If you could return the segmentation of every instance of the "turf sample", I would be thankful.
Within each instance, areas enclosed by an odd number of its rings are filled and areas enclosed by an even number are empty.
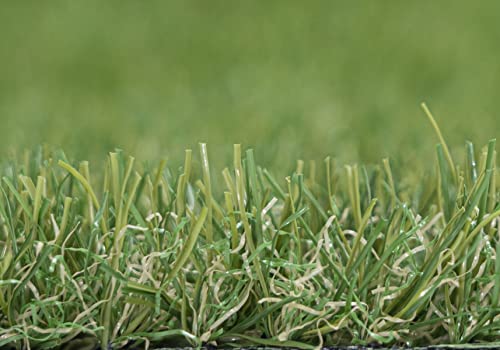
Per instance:
[[[441,141],[437,148],[437,170],[414,182],[396,178],[387,159],[375,166],[347,166],[339,169],[330,157],[321,165],[298,162],[296,170],[283,181],[257,165],[252,149],[242,153],[239,145],[234,146],[234,163],[219,174],[210,169],[206,144],[200,144],[199,163],[194,162],[191,150],[186,151],[185,164],[177,173],[163,161],[155,166],[140,166],[121,152],[112,152],[102,170],[91,169],[88,162],[70,162],[62,152],[38,149],[19,161],[3,162],[0,201],[0,346],[50,348],[86,338],[105,347],[146,346],[159,342],[199,346],[204,343],[228,346],[258,345],[303,348],[356,344],[415,345],[482,343],[492,345],[500,335],[500,243],[497,223],[500,213],[494,140],[478,153],[468,142],[465,161],[458,167],[434,123]]]

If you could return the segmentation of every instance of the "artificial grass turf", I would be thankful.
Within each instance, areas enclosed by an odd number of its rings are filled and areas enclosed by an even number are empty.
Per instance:
[[[257,165],[252,150],[242,152],[239,145],[234,146],[234,163],[220,173],[210,170],[206,145],[200,144],[201,169],[193,168],[192,151],[186,151],[185,164],[178,172],[168,168],[164,161],[153,167],[140,166],[121,152],[111,152],[104,170],[91,169],[87,162],[70,162],[63,153],[38,149],[23,160],[3,163],[0,205],[0,346],[47,348],[68,344],[83,336],[93,338],[105,348],[182,341],[194,347],[206,343],[222,346],[255,345],[307,348],[353,344],[420,345],[481,343],[493,345],[500,334],[499,300],[500,290],[500,243],[498,234],[499,198],[496,187],[495,140],[477,153],[471,143],[466,144],[466,158],[459,167],[454,161],[435,123],[438,137],[436,172],[410,185],[394,176],[388,159],[377,166],[347,166],[339,169],[329,157],[321,164],[297,162],[297,170],[283,181]]]

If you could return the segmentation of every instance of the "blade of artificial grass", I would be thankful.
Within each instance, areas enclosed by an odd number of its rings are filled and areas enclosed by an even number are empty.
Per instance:
[[[12,249],[13,253],[17,255],[18,249],[17,242],[17,238],[15,234],[14,225],[12,218],[12,212],[10,208],[10,204],[6,193],[4,189],[0,183],[0,189],[2,193],[3,197],[0,197],[0,214],[2,218],[8,225],[8,231],[10,242]],[[3,203],[5,199],[5,204]]]
[[[114,152],[109,153],[109,158],[111,173],[111,190],[113,197],[114,205],[115,209],[119,211],[121,205],[120,194],[120,167],[119,162],[118,153]]]
[[[130,194],[122,199],[126,202],[123,205],[121,204],[122,200],[121,196],[119,197],[120,203],[120,207],[118,210],[118,215],[116,219],[116,227],[114,233],[113,245],[111,249],[112,253],[112,260],[111,264],[115,270],[116,268],[117,270],[120,257],[123,247],[123,242],[125,238],[125,233],[127,222],[128,214],[141,179],[140,175],[136,173],[134,180],[131,187]]]
[[[25,187],[29,194],[31,199],[34,200],[35,196],[36,188],[35,190],[35,185],[31,179],[27,176],[20,175],[19,178]]]
[[[488,144],[488,147],[486,155],[485,171],[493,171],[495,148],[496,140],[490,140]],[[486,191],[481,200],[479,207],[480,211],[479,215],[481,216],[485,214],[485,213],[488,208],[488,203],[489,191]],[[488,183],[488,187],[492,186]]]
[[[446,167],[445,162],[442,145],[438,143],[437,148],[437,154],[439,167],[440,181],[441,185],[440,189],[442,194],[441,204],[442,202],[443,210],[444,214],[447,221],[451,219],[453,207],[453,201],[450,195],[449,190],[451,186],[448,179],[448,173]]]
[[[132,215],[140,227],[148,227],[147,223],[146,222],[137,208],[134,204],[130,204],[130,211]],[[147,242],[150,247],[155,247],[156,245],[150,230],[145,230],[144,233]]]
[[[373,198],[372,194],[372,190],[369,176],[366,166],[362,166],[362,170],[363,180],[365,183],[365,187],[366,193],[365,198],[366,196],[366,201],[371,202]],[[395,195],[395,191],[394,189],[394,193]]]
[[[353,215],[356,227],[358,231],[360,230],[362,214],[361,213],[361,206],[360,199],[358,167],[356,166],[346,166],[346,171],[348,186],[348,192],[351,205],[353,211]]]
[[[371,216],[371,214],[378,200],[373,199],[362,218],[360,218],[358,229],[352,248],[349,260],[346,267],[348,271],[351,267],[355,258],[357,258],[357,254],[360,247],[361,239],[363,236],[363,232]]]
[[[466,144],[466,174],[467,184],[470,188],[476,181],[478,176],[477,171],[477,166],[474,153],[474,146],[471,142],[467,141]]]
[[[12,270],[14,270],[16,264],[23,260],[31,248],[34,240],[34,236],[35,234],[33,229],[26,237],[25,241],[23,243],[20,247],[16,255],[15,256],[13,263],[12,262],[6,272],[6,276],[12,276]]]
[[[164,159],[163,158],[160,162],[156,172],[156,174],[154,178],[153,187],[155,189],[157,189],[161,181],[162,175],[165,168],[167,164],[167,161]],[[191,150],[186,150],[186,156],[187,158],[189,153],[189,159],[191,156]]]
[[[397,195],[393,176],[392,171],[390,164],[390,162],[388,158],[384,158],[386,159],[383,159],[383,165],[387,178],[389,182],[389,186],[391,191],[391,209],[394,210],[396,206],[397,199]]]
[[[185,193],[185,182],[186,182],[185,178],[185,174],[180,174],[177,186],[176,202],[176,206],[177,212],[179,216],[184,213],[185,203],[184,197]]]
[[[297,223],[297,218],[292,218],[291,223],[293,228],[293,232],[295,236],[297,251],[296,256],[297,254],[297,260],[300,265],[302,262],[302,256],[303,254],[302,249],[302,245],[300,232]],[[290,200],[290,207],[292,215],[290,216],[292,217],[294,216],[296,212],[295,207],[295,197],[292,190],[291,181],[290,177],[287,177],[286,179],[288,186],[288,193]],[[284,227],[283,222],[280,227]]]
[[[95,242],[95,239],[98,233],[99,227],[99,222],[101,221],[104,214],[104,209],[106,208],[108,201],[108,192],[106,192],[103,197],[102,204],[95,217],[92,226],[93,227],[91,231],[87,247],[85,254],[84,266],[84,270],[87,282],[89,281],[89,273],[88,269],[89,263],[91,256],[92,248]]]
[[[234,199],[236,196],[236,188],[233,180],[230,173],[229,169],[226,166],[222,172],[223,178],[228,191],[233,197]]]
[[[10,180],[7,177],[3,177],[3,181],[5,182],[9,189],[15,197],[30,220],[31,221],[33,221],[32,213],[29,208],[28,204],[26,202],[22,197]]]
[[[240,211],[241,219],[243,223],[245,233],[246,242],[249,248],[251,254],[255,253],[256,249],[250,224],[249,224],[245,206],[244,201],[245,194],[244,191],[245,185],[244,187],[243,170],[241,160],[241,149],[240,145],[234,145],[234,160],[236,180],[235,181],[236,186],[237,202],[238,207]],[[264,277],[261,266],[259,261],[255,261],[254,265],[259,282],[265,296],[268,297],[269,295],[266,279]]]
[[[33,208],[33,221],[38,224],[40,210],[42,205],[42,195],[44,190],[45,184],[45,178],[41,176],[38,176],[35,191],[34,201]]]
[[[255,163],[254,154],[252,149],[246,150],[249,184],[249,191],[250,201],[254,204],[257,214],[255,218],[254,234],[253,235],[256,241],[257,246],[261,244],[263,240],[262,225],[262,219],[261,215],[262,209],[262,197],[261,193],[260,186],[257,179],[257,171]]]
[[[126,167],[125,174],[123,178],[121,190],[120,194],[120,198],[123,198],[125,194],[129,178],[132,173],[134,163],[135,159],[134,157],[129,157],[127,161]]]
[[[212,224],[213,208],[212,197],[211,180],[207,148],[206,143],[200,143],[200,153],[202,162],[203,180],[205,185],[206,191],[206,200],[207,214],[208,224],[206,228],[206,237],[208,244],[213,243],[213,233]],[[207,258],[208,262],[212,261],[212,254],[210,250]]]
[[[59,228],[60,234],[59,232],[59,236],[56,241],[56,245],[61,245],[62,241],[65,236],[66,228],[68,224],[69,217],[69,213],[73,199],[70,197],[65,197],[63,207],[63,212]]]
[[[231,246],[232,250],[236,249],[239,243],[239,234],[237,230],[236,217],[235,219],[234,211],[233,207],[234,209],[233,197],[231,193],[232,192],[225,192],[225,204],[230,226],[231,236]]]
[[[167,277],[167,281],[171,281],[173,277],[177,274],[184,265],[189,258],[192,251],[198,238],[198,236],[208,216],[208,211],[207,207],[203,207],[194,226],[187,239],[179,255],[174,264]]]
[[[305,187],[304,192],[305,195],[312,205],[324,220],[328,220],[328,216],[325,210],[324,210],[319,202],[310,191],[306,188]]]
[[[212,197],[213,216],[215,219],[213,225],[216,226],[218,222],[223,221],[224,217],[223,209],[213,196]],[[196,181],[195,185],[201,192],[205,197],[207,195],[207,191],[205,185],[199,180],[197,181]],[[214,234],[214,241],[217,240],[217,236],[218,235]]]
[[[274,191],[278,196],[279,198],[283,200],[286,198],[286,194],[285,193],[281,188],[277,181],[274,178],[269,172],[266,168],[265,170],[264,168],[263,173],[266,179],[271,186]]]
[[[426,104],[427,103],[422,103],[421,106],[429,120],[432,126],[438,137],[440,144],[442,145],[444,154],[449,166],[450,171],[455,182],[457,181],[457,177],[456,168],[454,164],[453,159],[444,138],[438,125],[435,119]]]
[[[58,165],[65,169],[79,181],[91,197],[94,206],[98,209],[99,209],[99,204],[96,196],[92,188],[86,179],[74,168],[70,165],[59,159],[58,164]]]
[[[287,218],[280,224],[279,228],[280,230],[287,226],[291,223],[299,219],[299,218],[304,216],[309,210],[309,208],[308,207],[304,207],[295,212]]]
[[[81,161],[79,167],[79,171],[89,184],[90,184],[90,174],[89,165],[88,161]],[[94,221],[95,210],[97,210],[100,208],[95,208],[91,197],[87,192],[87,202],[88,204],[87,209],[88,211],[86,216],[88,217],[90,221]]]
[[[351,257],[355,257],[350,268],[345,268],[348,272],[347,278],[350,278],[350,274],[354,271],[364,262],[372,248],[379,234],[385,226],[386,224],[382,219],[375,228],[369,234],[368,240],[362,249],[357,256],[353,254]],[[359,278],[364,278],[361,274]]]
[[[136,196],[138,187],[142,179],[142,177],[138,174],[140,173],[135,173],[133,181],[131,184],[130,191],[129,193],[123,196],[125,202],[124,203],[123,210],[122,212],[120,226],[117,227],[125,227],[128,221],[128,216],[135,197]]]
[[[99,211],[99,205],[98,200],[91,186],[85,177],[81,174],[74,168],[70,165],[66,163],[62,160],[58,160],[58,165],[66,170],[81,183],[84,188],[89,196],[91,200],[94,207]],[[107,224],[103,218],[101,221],[101,225],[103,232],[108,232]]]
[[[331,202],[334,195],[334,186],[332,183],[333,179],[332,172],[332,162],[330,157],[326,157],[324,161],[326,170],[326,180],[328,197],[328,201],[330,205],[330,209],[333,211],[332,203]],[[335,168],[334,165],[333,168]]]
[[[460,242],[456,242],[456,245],[459,247],[456,249],[457,253],[461,253],[465,250],[468,245],[472,243],[472,242],[481,231],[482,230],[488,226],[492,221],[500,216],[500,210],[491,213],[491,214],[483,220],[468,234],[466,238],[465,237],[463,241],[460,245]]]
[[[495,308],[499,306],[500,306],[500,240],[498,240],[496,246],[495,268],[495,270],[494,287],[491,299],[492,301],[492,307]]]
[[[13,255],[12,250],[8,245],[7,248],[4,248],[2,261],[0,263],[0,309],[5,315],[8,314],[8,304],[6,301],[6,297],[8,296],[6,288],[1,287],[18,284],[21,281],[14,279],[8,279],[8,275],[7,277],[6,274],[13,259]],[[8,240],[6,244],[9,244]]]

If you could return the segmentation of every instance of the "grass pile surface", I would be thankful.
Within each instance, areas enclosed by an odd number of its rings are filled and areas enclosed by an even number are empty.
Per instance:
[[[139,166],[122,152],[110,153],[106,166],[100,170],[91,169],[89,162],[70,162],[63,152],[34,151],[21,160],[3,162],[0,201],[0,346],[45,349],[85,341],[107,348],[150,345],[158,342],[179,344],[233,346],[258,345],[303,348],[355,344],[410,345],[492,343],[500,337],[499,297],[500,293],[500,245],[498,233],[499,201],[497,178],[495,140],[479,151],[467,142],[465,161],[455,163],[436,125],[439,138],[436,169],[417,182],[395,178],[387,158],[379,165],[337,167],[330,157],[322,164],[298,162],[296,170],[283,181],[257,165],[252,149],[244,152],[235,144],[233,164],[219,173],[210,169],[206,144],[200,144],[199,163],[194,163],[192,151],[185,152],[185,165],[176,171],[163,163]]]

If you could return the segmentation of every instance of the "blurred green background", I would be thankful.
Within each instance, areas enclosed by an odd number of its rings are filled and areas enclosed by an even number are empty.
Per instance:
[[[43,143],[61,147],[75,157],[90,159],[103,157],[117,146],[145,160],[167,156],[175,162],[182,158],[185,147],[196,147],[199,141],[208,142],[211,159],[220,164],[230,157],[233,142],[255,147],[260,163],[278,168],[292,166],[292,159],[320,159],[330,154],[344,161],[376,161],[385,156],[432,161],[436,139],[420,108],[420,102],[427,101],[452,147],[461,148],[466,138],[483,143],[497,135],[500,105],[500,1],[420,1],[416,2],[386,1],[337,2],[331,1],[93,1],[2,2],[0,14],[0,112],[2,153]]]

